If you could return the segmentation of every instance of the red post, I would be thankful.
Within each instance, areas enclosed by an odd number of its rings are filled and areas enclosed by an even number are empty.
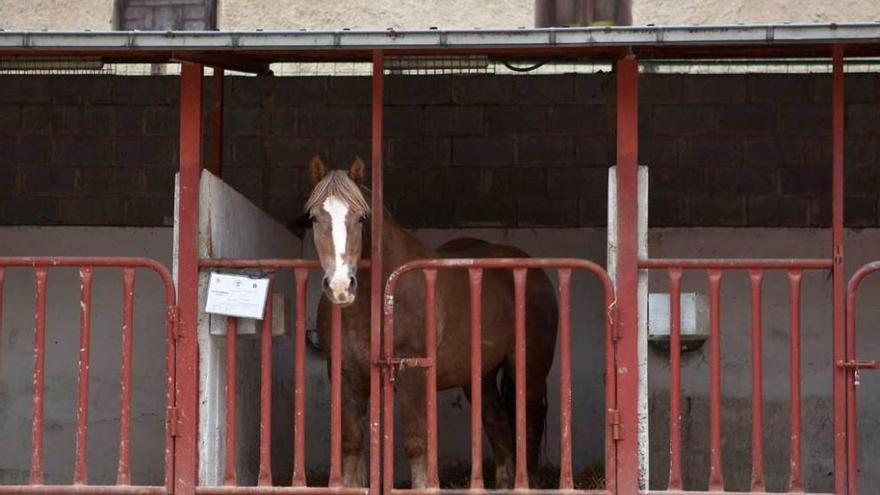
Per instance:
[[[721,373],[720,295],[722,271],[718,269],[709,269],[708,273],[710,292],[710,462],[709,489],[713,491],[723,491],[722,456]]]
[[[45,353],[46,290],[47,272],[46,267],[38,267],[35,271],[36,301],[35,314],[34,353],[34,363],[33,382],[34,386],[33,397],[32,446],[32,461],[30,473],[30,484],[43,484],[43,445],[44,387]]]
[[[836,364],[846,359],[845,316],[844,246],[844,96],[843,48],[836,44],[833,49],[833,64],[832,103],[833,109],[832,128],[833,150],[832,199],[832,242],[833,264],[832,268],[833,280],[833,363],[834,439],[834,459],[835,493],[839,495],[846,492],[846,478],[850,478],[850,495],[855,495],[855,480],[857,475],[854,471],[847,473],[846,434],[846,396],[847,374],[845,369],[837,367]]]
[[[133,301],[135,274],[135,268],[124,268],[123,273],[123,309],[122,334],[121,338],[122,344],[122,358],[120,378],[121,401],[120,406],[120,437],[119,456],[117,474],[117,485],[129,485],[131,481],[130,452],[132,379],[133,325]],[[171,359],[170,355],[165,359]]]
[[[259,459],[258,486],[265,487],[272,486],[271,451],[272,371],[272,323],[273,317],[272,296],[274,277],[272,272],[269,276],[268,291],[268,297],[265,305],[262,323],[260,351],[261,350],[260,368],[261,372],[260,383],[260,438]],[[333,344],[338,346],[338,340]]]
[[[342,384],[341,380],[342,340],[341,326],[342,318],[340,306],[333,304],[331,311],[331,343],[330,360],[331,406],[330,415],[331,419],[330,446],[331,455],[328,485],[333,488],[342,486],[341,461],[342,429]]]
[[[571,274],[571,269],[560,269],[557,271],[559,288],[559,301],[560,371],[560,472],[559,489],[564,490],[569,490],[573,488],[572,462],[572,448],[571,415],[572,403],[571,370],[570,292]]]
[[[294,451],[292,485],[296,487],[306,486],[305,445],[305,407],[306,393],[305,389],[306,363],[306,286],[308,278],[308,268],[295,268],[296,292],[295,352],[294,361]]]
[[[673,490],[679,490],[683,489],[681,471],[681,343],[680,314],[681,304],[680,300],[682,272],[681,268],[669,268],[668,273],[670,284],[670,432],[670,465],[668,489]]]
[[[425,371],[425,383],[427,428],[426,445],[427,454],[426,477],[426,485],[428,489],[435,489],[439,487],[438,475],[437,446],[437,386],[436,382],[437,374],[436,352],[437,344],[436,313],[435,301],[437,273],[437,269],[425,269],[423,273],[425,285],[425,354],[430,364]]]
[[[526,373],[526,330],[525,326],[526,308],[526,295],[527,268],[514,268],[515,299],[515,416],[516,458],[515,481],[514,485],[516,489],[528,489],[527,452],[527,446]]]
[[[384,286],[382,257],[383,185],[382,162],[383,130],[383,104],[384,55],[382,51],[376,50],[373,54],[372,97],[371,206],[373,214],[371,218],[371,262],[370,267],[371,307],[371,360],[373,364],[370,375],[370,387],[372,400],[370,402],[370,495],[378,495],[380,490],[381,474],[380,456],[381,452],[380,423],[380,371],[377,365],[380,359],[383,312],[382,294]]]
[[[203,65],[182,63],[181,67],[179,187],[178,210],[177,282],[179,313],[179,329],[180,339],[176,347],[176,386],[175,403],[178,423],[176,428],[174,464],[174,494],[179,495],[193,495],[198,481],[198,354],[197,331],[198,309],[198,252],[197,247],[199,204],[199,180],[202,167],[202,147],[203,125],[202,119]]]
[[[89,267],[83,267],[79,270],[81,282],[81,308],[78,374],[77,428],[76,435],[74,476],[73,481],[76,485],[86,484],[88,479],[87,470],[87,451],[88,429],[90,351],[91,331],[91,308],[93,269]]]
[[[469,271],[470,291],[470,345],[471,359],[470,363],[471,379],[471,439],[472,443],[471,450],[472,461],[470,489],[482,489],[484,485],[482,462],[482,368],[481,335],[482,331],[481,320],[482,269],[472,267]]]
[[[236,419],[237,397],[237,337],[238,319],[227,315],[226,344],[226,408],[225,423],[226,437],[224,471],[224,484],[228,486],[235,486],[237,481],[236,462]]]
[[[616,357],[617,408],[620,420],[620,438],[617,443],[617,473],[609,473],[609,476],[616,476],[618,493],[639,493],[638,394],[638,258],[637,238],[638,228],[637,176],[638,172],[638,62],[632,55],[617,61],[617,195],[618,251],[616,274],[619,340],[617,344]]]
[[[800,322],[801,310],[801,292],[802,270],[798,269],[788,270],[790,290],[790,462],[791,468],[789,484],[789,492],[796,492],[803,491],[801,464],[802,459],[801,452],[801,360],[800,352],[801,342],[801,326]]]
[[[751,325],[752,399],[752,467],[751,490],[756,492],[765,491],[763,456],[763,431],[762,352],[762,292],[763,270],[749,270],[751,293]]]

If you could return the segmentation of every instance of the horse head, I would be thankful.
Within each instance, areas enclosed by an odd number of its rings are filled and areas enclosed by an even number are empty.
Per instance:
[[[304,207],[311,220],[314,245],[324,273],[322,284],[324,294],[332,303],[347,307],[355,301],[357,290],[357,267],[361,257],[363,232],[370,209],[361,188],[365,166],[359,157],[355,158],[348,171],[327,169],[320,157],[316,156],[310,160],[309,168],[312,191]]]

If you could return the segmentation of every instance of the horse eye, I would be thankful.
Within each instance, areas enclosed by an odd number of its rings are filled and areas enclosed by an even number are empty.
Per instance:
[[[310,215],[309,218],[309,222],[313,224],[316,223],[318,223],[318,220],[316,216],[312,215]]]
[[[359,216],[358,222],[362,224],[366,222],[367,217],[365,215],[360,217]]]

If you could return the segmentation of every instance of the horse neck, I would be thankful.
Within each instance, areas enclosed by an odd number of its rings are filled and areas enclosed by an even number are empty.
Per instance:
[[[382,246],[383,279],[387,278],[393,270],[407,262],[418,259],[433,258],[438,257],[436,252],[410,232],[405,229],[385,210],[383,215]],[[368,232],[365,238],[365,247],[369,248],[372,243]]]

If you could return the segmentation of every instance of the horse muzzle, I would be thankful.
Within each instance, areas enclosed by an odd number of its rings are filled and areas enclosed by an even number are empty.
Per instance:
[[[328,277],[324,276],[322,285],[325,296],[334,304],[345,307],[351,305],[355,301],[357,290],[357,279],[353,276],[340,279]]]

